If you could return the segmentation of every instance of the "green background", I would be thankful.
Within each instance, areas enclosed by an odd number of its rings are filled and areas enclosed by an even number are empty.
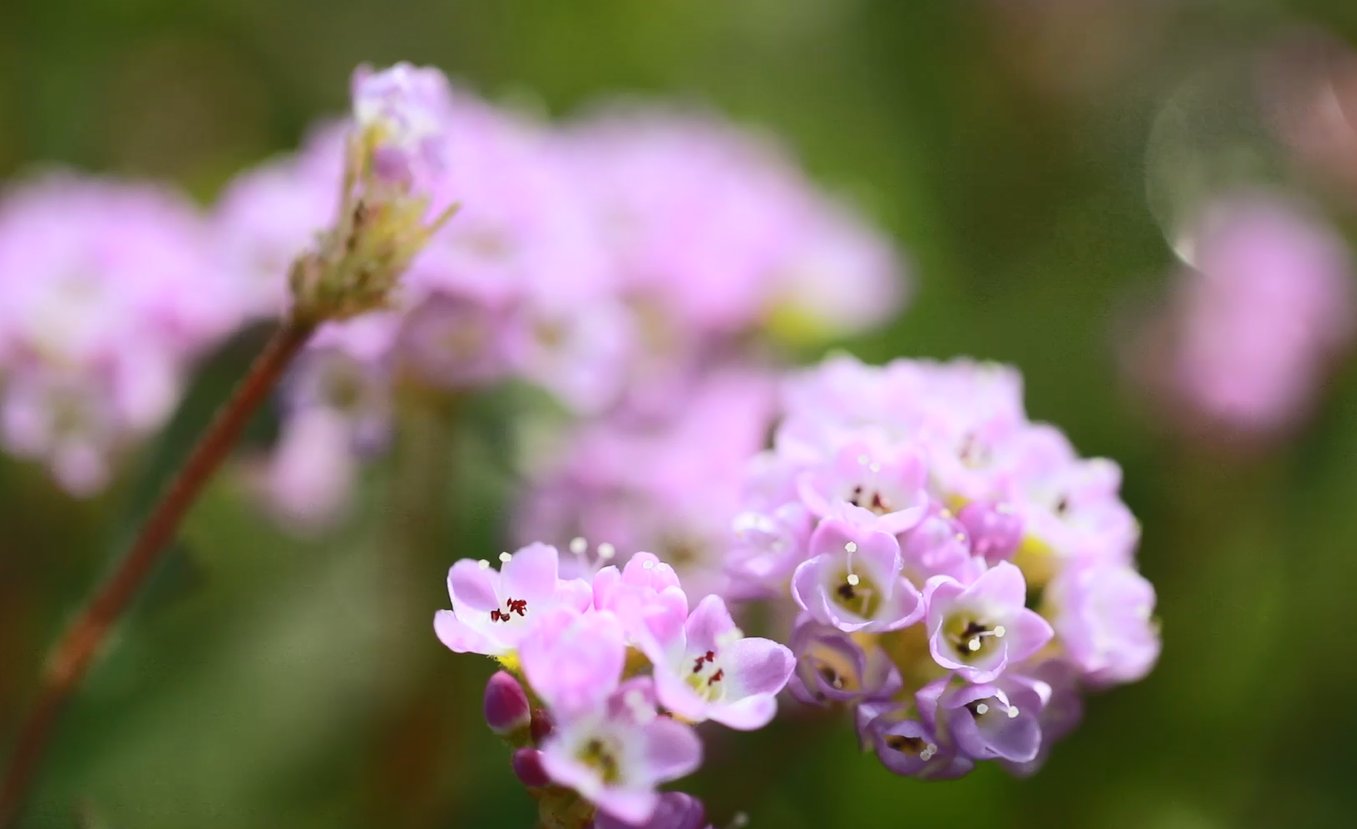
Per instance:
[[[1091,699],[1085,723],[1030,781],[987,767],[959,783],[927,784],[896,778],[856,750],[850,729],[836,719],[789,719],[758,735],[708,735],[709,764],[687,784],[722,822],[743,809],[758,827],[1035,826],[1188,827],[1349,825],[1357,799],[1354,602],[1357,552],[1357,373],[1350,364],[1336,375],[1310,428],[1266,452],[1197,447],[1159,429],[1116,375],[1117,336],[1138,303],[1161,287],[1174,262],[1151,204],[1191,176],[1145,159],[1155,141],[1211,148],[1188,160],[1229,181],[1284,183],[1279,153],[1250,129],[1249,57],[1301,21],[1357,37],[1357,3],[1142,0],[418,0],[6,0],[0,7],[0,175],[8,178],[43,162],[176,179],[206,201],[241,166],[293,146],[310,121],[343,108],[352,66],[404,59],[435,64],[487,96],[561,116],[617,93],[701,101],[781,136],[822,183],[849,194],[896,236],[913,261],[916,292],[910,312],[885,329],[844,345],[867,359],[970,354],[1013,362],[1025,372],[1031,414],[1064,426],[1084,453],[1115,457],[1126,469],[1125,497],[1145,525],[1140,566],[1159,589],[1164,658],[1147,681]],[[251,508],[235,478],[224,476],[191,518],[183,541],[68,713],[26,824],[33,827],[529,827],[532,807],[478,713],[488,662],[446,653],[429,630],[450,561],[499,549],[504,499],[514,486],[500,423],[520,398],[500,394],[408,414],[392,457],[366,471],[359,505],[336,534],[306,543],[279,534]],[[31,467],[0,459],[0,747],[7,743],[49,644],[260,337],[252,331],[212,362],[169,431],[104,498],[72,503]],[[1177,128],[1153,129],[1167,101],[1206,84]],[[1334,222],[1354,228],[1356,199],[1323,192]]]

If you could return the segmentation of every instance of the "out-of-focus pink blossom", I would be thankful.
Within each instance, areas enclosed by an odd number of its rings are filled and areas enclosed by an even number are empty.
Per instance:
[[[1351,344],[1357,320],[1350,253],[1340,237],[1309,210],[1283,199],[1254,194],[1223,199],[1210,207],[1180,246],[1191,266],[1178,273],[1159,316],[1152,318],[1128,358],[1136,379],[1155,396],[1167,413],[1189,432],[1265,436],[1293,428],[1313,409],[1332,361]]]
[[[15,186],[0,203],[0,297],[0,437],[10,452],[48,464],[60,484],[75,494],[93,494],[115,473],[118,458],[163,425],[180,396],[185,376],[199,358],[235,328],[242,315],[242,294],[210,263],[207,231],[197,210],[175,193],[160,186],[53,174]]]

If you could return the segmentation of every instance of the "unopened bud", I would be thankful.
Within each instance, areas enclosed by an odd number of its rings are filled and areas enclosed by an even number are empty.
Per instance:
[[[545,709],[539,708],[532,712],[530,731],[531,737],[535,744],[539,744],[551,734],[554,724],[552,717]]]
[[[990,565],[1010,559],[1017,550],[1022,540],[1023,524],[1021,517],[1005,504],[994,504],[979,502],[972,502],[961,509],[956,517],[965,528],[971,540],[973,553],[984,558]]]
[[[514,752],[511,763],[515,774],[525,786],[536,788],[547,786],[551,782],[545,770],[541,760],[542,752],[532,748],[521,748]]]
[[[484,700],[484,713],[486,721],[493,732],[505,736],[527,729],[532,719],[530,705],[524,690],[515,678],[505,671],[499,671],[489,678],[485,689]]]

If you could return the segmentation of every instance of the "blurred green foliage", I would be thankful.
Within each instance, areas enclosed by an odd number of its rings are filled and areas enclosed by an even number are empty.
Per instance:
[[[0,174],[10,176],[41,162],[176,179],[205,200],[241,165],[293,146],[308,124],[343,107],[349,70],[358,62],[432,62],[488,95],[564,116],[597,99],[625,93],[703,101],[781,136],[826,185],[849,193],[896,236],[913,261],[918,292],[900,322],[848,346],[867,359],[968,353],[1016,363],[1025,371],[1032,414],[1064,425],[1083,451],[1123,462],[1126,497],[1145,525],[1141,567],[1158,586],[1166,643],[1161,665],[1146,682],[1093,699],[1086,721],[1033,780],[1015,780],[990,767],[957,784],[898,780],[858,751],[842,722],[787,720],[758,735],[710,738],[710,764],[691,786],[721,819],[743,809],[758,827],[945,825],[1167,827],[1346,825],[1355,807],[1357,721],[1345,693],[1357,667],[1357,640],[1349,632],[1357,564],[1357,370],[1338,376],[1312,429],[1269,454],[1205,452],[1159,433],[1115,380],[1116,331],[1129,305],[1158,287],[1172,260],[1147,199],[1146,145],[1163,102],[1202,67],[1231,61],[1303,19],[1357,37],[1357,3],[1155,0],[393,0],[382,4],[344,0],[8,0],[0,6]],[[497,549],[512,479],[492,431],[515,402],[503,394],[447,411],[415,410],[391,458],[367,471],[360,507],[339,532],[313,543],[286,538],[261,519],[228,475],[193,515],[183,542],[68,714],[27,825],[35,827],[528,827],[532,806],[510,776],[506,754],[479,721],[479,689],[490,664],[448,655],[430,633],[430,614],[446,602],[442,575],[453,558]],[[175,425],[120,488],[92,504],[67,501],[35,469],[0,460],[0,745],[6,744],[46,646],[89,587],[211,403],[244,363],[248,342],[215,362]]]

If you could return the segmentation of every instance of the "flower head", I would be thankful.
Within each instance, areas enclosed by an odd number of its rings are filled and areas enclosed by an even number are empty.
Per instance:
[[[388,306],[398,280],[454,210],[447,179],[450,99],[446,79],[436,70],[400,64],[376,73],[362,66],[353,76],[353,109],[337,216],[313,249],[296,260],[289,275],[296,317],[313,322],[347,318]]]

